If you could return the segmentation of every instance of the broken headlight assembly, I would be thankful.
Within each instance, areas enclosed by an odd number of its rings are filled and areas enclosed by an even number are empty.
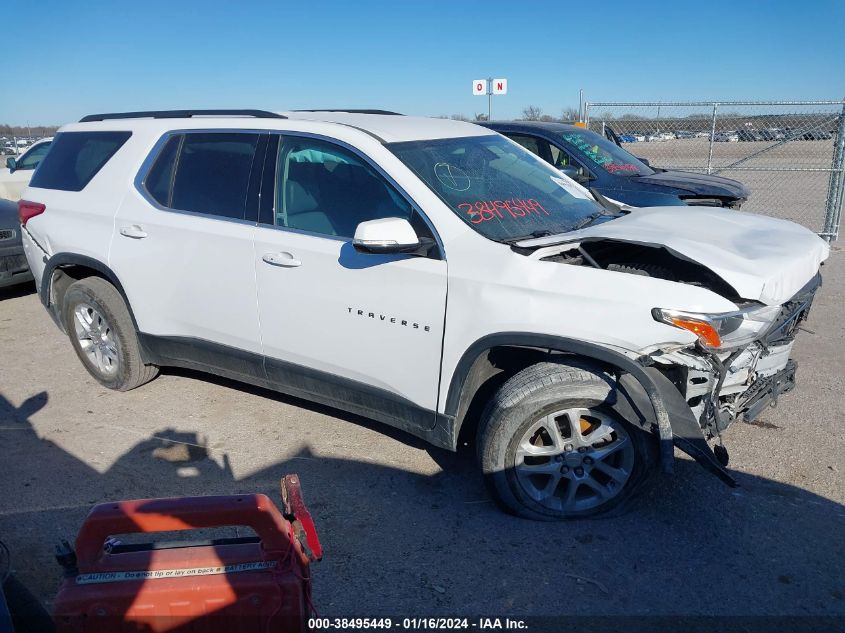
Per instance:
[[[781,306],[768,306],[755,304],[736,311],[725,313],[697,313],[670,309],[654,308],[651,313],[657,321],[689,331],[696,335],[703,346],[710,349],[728,349],[747,345],[761,336],[774,323],[781,311]]]

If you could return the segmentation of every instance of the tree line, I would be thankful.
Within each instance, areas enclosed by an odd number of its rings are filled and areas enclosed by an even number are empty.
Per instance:
[[[59,126],[14,126],[6,124],[0,124],[0,136],[12,137],[51,136],[55,134]]]
[[[520,120],[552,122],[564,122],[571,123],[579,120],[579,113],[577,108],[571,107],[563,108],[559,117],[557,117],[544,113],[539,106],[530,105],[522,110],[522,115]],[[475,113],[472,117],[468,117],[462,114],[441,115],[437,118],[448,118],[454,120],[473,122],[480,122],[487,121],[488,117],[486,113]]]

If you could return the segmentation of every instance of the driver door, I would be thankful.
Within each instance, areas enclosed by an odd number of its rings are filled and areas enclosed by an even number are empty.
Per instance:
[[[288,392],[403,426],[432,428],[435,422],[447,288],[447,266],[438,247],[427,256],[359,253],[351,241],[359,222],[388,217],[407,218],[420,236],[434,236],[409,199],[371,162],[356,151],[328,140],[285,134],[269,151],[262,189],[261,221],[255,236],[255,264],[262,343],[268,379]],[[275,150],[275,164],[269,154]]]

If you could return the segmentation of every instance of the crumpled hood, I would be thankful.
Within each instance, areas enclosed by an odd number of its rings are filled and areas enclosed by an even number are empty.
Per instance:
[[[692,195],[722,197],[728,197],[745,200],[749,197],[749,190],[741,183],[732,179],[718,176],[688,172],[668,170],[670,171],[661,171],[651,175],[635,177],[636,182],[675,188],[685,191]]]
[[[522,241],[515,246],[533,248],[603,238],[651,246],[662,246],[679,256],[707,267],[735,289],[740,297],[770,305],[782,304],[793,296],[816,275],[821,264],[829,255],[829,245],[811,231],[792,222],[744,212],[708,207],[693,207],[680,211],[675,207],[648,207],[637,209],[625,216],[570,233]]]

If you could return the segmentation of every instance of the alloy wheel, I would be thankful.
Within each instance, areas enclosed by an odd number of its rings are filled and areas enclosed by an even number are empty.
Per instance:
[[[517,447],[514,468],[520,486],[531,499],[549,509],[567,513],[585,511],[599,507],[620,493],[631,476],[635,462],[635,450],[632,439],[621,423],[603,412],[587,408],[567,408],[550,413],[535,421],[522,436]]]

